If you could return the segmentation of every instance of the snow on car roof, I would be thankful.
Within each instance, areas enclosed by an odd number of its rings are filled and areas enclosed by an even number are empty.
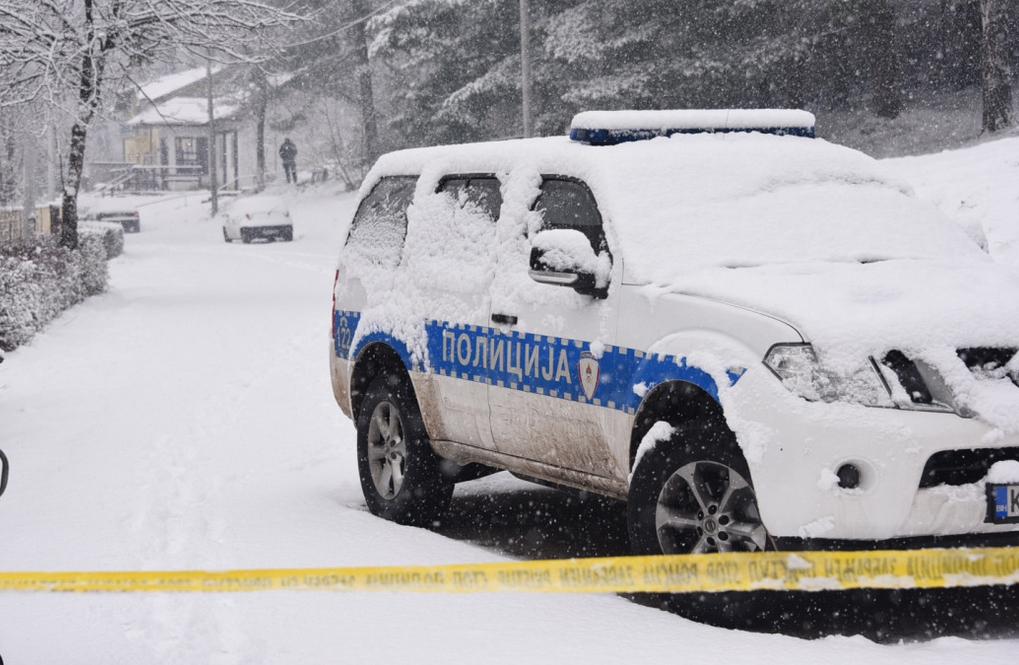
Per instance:
[[[887,175],[875,160],[857,151],[822,140],[755,133],[681,134],[610,146],[589,146],[558,137],[411,149],[382,156],[361,188],[364,195],[382,175],[423,175],[417,191],[432,191],[442,174],[490,172],[501,174],[507,206],[517,199],[506,190],[536,189],[539,174],[569,175],[584,180],[591,187],[603,215],[610,221],[609,238],[614,255],[624,258],[628,280],[667,285],[692,272],[706,268],[809,261],[856,262],[895,258],[979,259],[980,250],[934,208],[916,200],[908,185]]]
[[[665,128],[688,129],[740,129],[763,128],[814,128],[815,116],[807,111],[792,109],[685,109],[675,110],[586,111],[575,115],[570,128],[599,129],[646,129]]]
[[[238,215],[271,212],[274,211],[286,211],[289,207],[282,197],[271,195],[262,194],[253,196],[242,197],[231,203],[227,211],[230,214]]]

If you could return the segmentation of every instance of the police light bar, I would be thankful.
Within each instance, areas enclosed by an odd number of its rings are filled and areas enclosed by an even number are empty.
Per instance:
[[[728,109],[706,110],[690,109],[686,110],[616,111],[590,111],[577,114],[573,119],[570,132],[571,140],[592,145],[614,145],[619,143],[671,136],[675,134],[752,132],[815,138],[815,118],[813,114],[802,110],[784,109]]]

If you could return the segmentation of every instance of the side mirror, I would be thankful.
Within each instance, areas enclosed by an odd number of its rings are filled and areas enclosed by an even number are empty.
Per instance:
[[[9,462],[1,449],[0,452],[0,495],[1,497],[6,489],[8,480]]]
[[[595,253],[587,236],[576,229],[552,229],[539,232],[533,237],[530,261],[530,276],[538,283],[571,287],[580,294],[600,298],[607,298],[611,260],[606,252]]]

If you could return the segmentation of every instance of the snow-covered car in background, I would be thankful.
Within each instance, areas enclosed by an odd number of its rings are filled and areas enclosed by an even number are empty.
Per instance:
[[[223,237],[227,243],[238,239],[247,244],[256,239],[293,241],[293,226],[289,210],[285,201],[281,198],[267,195],[257,195],[249,198],[242,198],[233,203],[226,212],[226,218],[223,224]]]
[[[455,483],[490,467],[552,485],[600,493],[626,501],[631,544],[638,554],[897,544],[1016,542],[1019,521],[1019,276],[991,262],[963,232],[862,153],[814,138],[814,117],[801,111],[586,112],[574,118],[571,136],[409,150],[383,155],[366,178],[334,281],[331,367],[334,395],[341,409],[357,424],[361,485],[370,511],[403,523],[429,524],[445,511]]]
[[[117,223],[121,225],[125,233],[140,233],[140,215],[137,209],[126,205],[115,198],[101,199],[91,204],[80,218],[85,220]]]

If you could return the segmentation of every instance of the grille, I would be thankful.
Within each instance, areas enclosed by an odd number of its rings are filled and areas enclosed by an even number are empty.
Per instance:
[[[972,347],[958,349],[958,356],[974,374],[988,378],[1003,378],[1007,375],[1011,378],[1012,382],[1019,386],[1019,370],[1013,370],[1009,376],[1007,366],[1016,356],[1019,349],[1013,348]]]
[[[941,405],[952,405],[954,401],[947,387],[929,367],[926,370],[926,377],[919,364],[898,350],[891,350],[881,360],[881,364],[893,372],[912,402],[921,407],[935,407]],[[958,357],[978,379],[1001,379],[1007,377],[1019,387],[1019,369],[1014,363],[1010,373],[1009,365],[1019,352],[1016,348],[977,347],[957,348]]]
[[[902,387],[909,396],[913,403],[928,405],[933,404],[933,397],[916,364],[903,353],[897,350],[892,350],[883,359],[882,363],[894,372]]]
[[[951,485],[956,486],[978,482],[985,477],[994,463],[1006,460],[1019,460],[1019,446],[1009,448],[957,450],[943,451],[935,454],[929,458],[924,469],[920,484],[921,489],[942,485]]]

